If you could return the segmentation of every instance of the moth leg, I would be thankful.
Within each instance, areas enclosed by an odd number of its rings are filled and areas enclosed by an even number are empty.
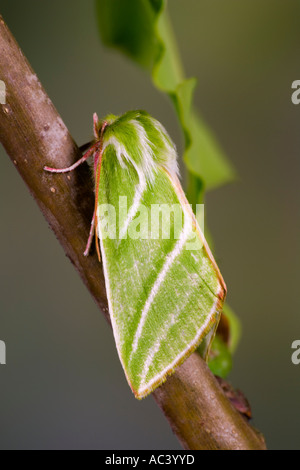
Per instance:
[[[95,224],[96,214],[94,211],[93,217],[91,222],[91,226],[89,235],[85,251],[84,252],[84,256],[88,256],[90,252],[90,250],[94,236],[95,232]]]
[[[99,146],[99,142],[98,141],[92,145],[89,149],[79,160],[69,167],[60,169],[53,168],[46,166],[44,168],[45,171],[53,173],[64,173],[73,171],[76,168],[81,164],[85,162],[94,152],[98,150]]]
[[[84,155],[87,150],[92,146],[94,141],[90,142],[87,142],[89,143],[83,144],[83,145],[79,147],[79,149],[82,155]]]

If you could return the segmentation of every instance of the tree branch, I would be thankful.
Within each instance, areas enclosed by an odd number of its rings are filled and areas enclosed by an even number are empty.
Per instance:
[[[0,105],[0,140],[25,182],[59,241],[101,310],[109,322],[109,317],[103,272],[95,253],[86,258],[83,254],[90,227],[94,204],[93,184],[86,164],[70,174],[54,175],[44,173],[43,166],[68,167],[81,156],[79,150],[61,119],[4,22],[0,15],[0,77],[6,84],[7,101],[5,105]],[[232,406],[202,359],[195,352],[162,386],[153,393],[154,398],[165,414],[173,430],[185,449],[264,449],[265,445],[263,439]]]

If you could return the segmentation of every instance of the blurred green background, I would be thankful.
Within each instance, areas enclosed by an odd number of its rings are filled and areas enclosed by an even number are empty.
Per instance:
[[[252,405],[255,425],[263,432],[271,449],[299,449],[300,405],[300,367],[291,363],[291,341],[300,339],[299,270],[299,244],[300,108],[291,103],[291,83],[300,77],[300,2],[296,0],[169,0],[169,9],[187,74],[199,78],[195,103],[239,173],[239,181],[210,193],[206,199],[206,216],[215,242],[216,256],[228,287],[230,304],[243,322],[243,337],[236,355],[230,381],[245,393]],[[111,331],[51,232],[5,152],[0,148],[1,161],[0,182],[0,260],[0,338],[7,344],[7,366],[0,366],[0,449],[180,449],[177,440],[151,397],[139,402],[134,399],[125,380],[116,352]],[[67,0],[62,1],[0,0],[0,11],[16,38],[78,144],[82,144],[91,139],[92,114],[121,113],[134,108],[144,108],[165,125],[181,152],[183,140],[172,107],[166,98],[154,89],[148,76],[117,53],[107,50],[101,45],[97,30],[93,1]]]

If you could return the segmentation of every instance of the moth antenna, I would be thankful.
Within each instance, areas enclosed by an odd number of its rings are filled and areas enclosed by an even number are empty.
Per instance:
[[[94,113],[93,116],[93,127],[94,137],[97,139],[99,139],[99,134],[98,127],[99,119],[97,113]]]

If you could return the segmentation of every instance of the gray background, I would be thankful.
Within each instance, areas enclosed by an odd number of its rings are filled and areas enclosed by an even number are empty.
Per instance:
[[[270,449],[299,448],[299,424],[300,368],[291,364],[291,342],[300,337],[299,292],[299,189],[300,108],[291,104],[291,83],[300,77],[300,3],[296,0],[170,0],[169,6],[187,74],[199,78],[195,102],[239,173],[239,181],[207,195],[206,206],[209,226],[215,241],[217,258],[229,289],[229,302],[242,320],[243,335],[230,378],[231,382],[245,392],[253,407],[254,423],[265,435]],[[7,366],[0,366],[0,449],[176,449],[180,447],[152,398],[139,402],[131,395],[118,360],[111,331],[51,232],[5,152],[0,148],[1,160],[0,183],[0,339],[7,343]],[[162,121],[181,150],[182,140],[173,110],[167,99],[154,89],[148,76],[119,55],[103,48],[98,37],[92,1],[0,0],[1,12],[77,142],[82,145],[91,138],[92,112],[97,111],[101,117],[110,112],[117,114],[133,108],[144,108]]]

